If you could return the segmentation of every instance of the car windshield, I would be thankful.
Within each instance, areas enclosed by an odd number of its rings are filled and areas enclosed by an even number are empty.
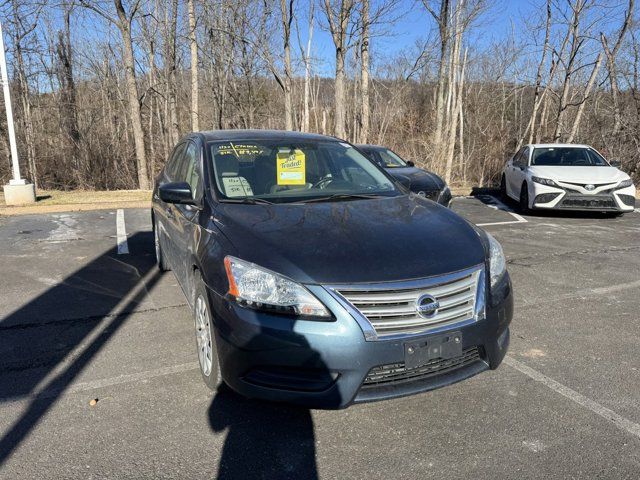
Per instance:
[[[532,157],[531,165],[546,166],[607,166],[609,165],[603,157],[594,150],[589,148],[569,147],[545,147],[543,148],[535,148]]]
[[[378,151],[379,155],[384,167],[388,168],[401,167],[406,167],[407,165],[405,161],[399,156],[394,152],[388,149],[380,149]]]
[[[213,164],[216,187],[223,201],[270,202],[275,203],[317,201],[347,198],[353,196],[360,198],[371,196],[393,196],[401,194],[389,178],[354,148],[349,144],[336,141],[292,141],[288,140],[260,141],[245,140],[230,142],[218,142],[209,144]]]

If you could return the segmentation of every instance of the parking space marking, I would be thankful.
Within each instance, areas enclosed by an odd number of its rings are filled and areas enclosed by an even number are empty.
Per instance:
[[[620,429],[640,438],[640,425],[622,416],[591,399],[560,383],[530,367],[524,364],[510,356],[506,356],[504,362],[508,365],[526,375],[536,381],[541,383],[551,389],[578,404],[590,410],[613,424]]]
[[[511,221],[492,222],[486,223],[479,223],[475,225],[482,227],[486,226],[499,225],[504,225],[524,223],[528,223],[527,219],[515,212],[508,206],[498,199],[492,195],[480,195],[477,197],[472,196],[458,197],[463,198],[475,199],[481,197],[488,199],[491,203],[481,202],[486,206],[491,209],[503,211],[507,213],[515,218],[515,220]]]
[[[527,223],[527,220],[501,201],[493,195],[486,195],[485,198],[488,197],[493,204],[487,204],[488,207],[497,210],[501,210],[507,212],[517,220],[509,223]],[[507,222],[495,222],[493,223],[479,224],[479,226],[485,225],[503,224]]]
[[[127,240],[126,227],[125,229],[124,211],[121,209],[117,209],[116,222],[117,254],[129,254],[129,250]]]

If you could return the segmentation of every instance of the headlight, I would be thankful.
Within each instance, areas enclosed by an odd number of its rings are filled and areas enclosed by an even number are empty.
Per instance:
[[[533,182],[553,187],[558,187],[558,186],[553,180],[534,176],[531,177]]]
[[[229,284],[229,293],[240,303],[250,307],[272,311],[278,313],[285,313],[305,316],[330,317],[330,314],[323,304],[303,286],[276,273],[231,256],[226,256],[224,262]]]
[[[619,185],[615,188],[620,189],[632,186],[633,185],[633,181],[630,179],[626,179],[628,180],[623,180],[621,183],[620,181]]]
[[[490,268],[490,279],[491,287],[494,287],[506,271],[506,262],[502,248],[499,242],[490,234],[486,233],[489,242],[490,252],[489,264]]]

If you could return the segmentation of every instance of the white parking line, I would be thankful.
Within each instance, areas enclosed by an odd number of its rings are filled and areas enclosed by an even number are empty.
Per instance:
[[[512,224],[525,223],[529,222],[523,217],[515,212],[508,206],[498,199],[492,195],[482,195],[483,198],[488,199],[490,203],[484,203],[487,207],[495,210],[499,210],[504,211],[514,217],[517,220],[511,221],[492,222],[486,223],[481,223],[476,225],[479,226],[504,225]],[[477,198],[472,196],[470,197],[464,197],[467,198]]]
[[[580,405],[586,408],[610,422],[620,429],[640,438],[640,425],[622,416],[577,392],[570,388],[565,386],[528,366],[509,356],[505,356],[504,362],[508,365],[526,375],[534,380],[543,384],[558,393]]]
[[[116,227],[117,249],[117,254],[129,254],[129,250],[127,240],[124,216],[124,211],[118,208],[116,218]]]

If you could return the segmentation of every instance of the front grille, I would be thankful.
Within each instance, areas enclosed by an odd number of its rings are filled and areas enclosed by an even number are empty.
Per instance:
[[[597,196],[568,196],[563,199],[561,203],[561,207],[574,208],[583,208],[588,209],[592,208],[596,209],[601,208],[616,208],[617,206],[614,200],[611,196]]]
[[[612,187],[616,184],[614,183],[594,184],[584,183],[562,182],[562,188],[563,188],[568,191],[577,192],[581,193],[581,191],[579,190],[568,187],[565,185],[570,185],[578,187],[584,188],[585,190],[587,185],[592,185],[596,188],[593,189],[601,188],[599,187],[612,186]],[[607,190],[608,193],[611,190]],[[605,192],[601,192],[599,193],[603,193]]]
[[[435,359],[422,366],[411,369],[406,369],[404,363],[396,363],[375,367],[371,369],[364,381],[363,385],[368,386],[377,386],[392,383],[396,383],[419,380],[450,372],[481,360],[479,348],[474,346],[463,350],[462,356],[446,359]]]
[[[454,274],[411,282],[411,286],[407,286],[405,281],[401,285],[385,284],[362,287],[353,286],[337,288],[337,292],[359,311],[369,321],[379,337],[401,334],[419,333],[433,327],[451,324],[474,317],[479,278],[482,273],[482,267]],[[439,304],[438,309],[428,317],[419,316],[416,308],[418,299],[424,295],[431,295]]]

